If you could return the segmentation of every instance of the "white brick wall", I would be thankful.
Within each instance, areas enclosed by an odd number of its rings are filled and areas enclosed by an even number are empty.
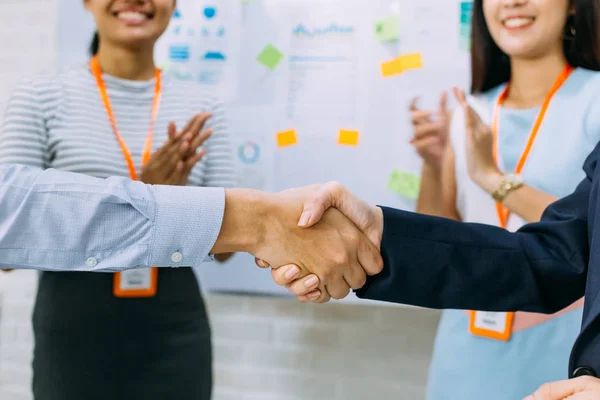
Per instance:
[[[213,328],[216,384],[214,400],[285,400],[422,399],[426,374],[438,313],[424,310],[343,305],[309,306],[290,300],[255,297],[212,295],[207,298]],[[18,78],[53,66],[57,0],[0,0],[0,119],[5,106],[8,95]],[[0,275],[0,400],[30,400],[32,335],[30,320],[36,284],[36,273],[29,271],[20,271]]]

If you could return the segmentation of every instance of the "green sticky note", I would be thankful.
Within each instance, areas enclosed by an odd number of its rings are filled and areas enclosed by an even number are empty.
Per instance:
[[[387,189],[401,196],[409,199],[416,200],[418,197],[420,189],[420,177],[416,175],[396,169],[392,171]]]
[[[271,70],[274,70],[279,64],[283,58],[283,54],[276,48],[273,45],[269,44],[263,50],[257,57],[258,62],[264,65]]]
[[[392,16],[376,22],[375,27],[375,37],[377,41],[384,42],[397,41],[399,36],[398,34],[399,30],[399,18],[396,16]]]

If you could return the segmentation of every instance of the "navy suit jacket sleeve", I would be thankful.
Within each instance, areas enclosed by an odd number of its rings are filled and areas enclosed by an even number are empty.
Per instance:
[[[553,313],[569,305],[584,295],[589,255],[588,226],[588,207],[591,183],[596,161],[590,156],[585,167],[587,176],[578,186],[573,194],[550,205],[544,213],[541,222],[526,225],[515,234],[494,226],[461,222],[387,208],[383,208],[384,224],[382,251],[385,266],[382,273],[368,279],[367,284],[356,294],[363,298],[435,308],[456,309],[474,309],[484,311],[525,311]]]

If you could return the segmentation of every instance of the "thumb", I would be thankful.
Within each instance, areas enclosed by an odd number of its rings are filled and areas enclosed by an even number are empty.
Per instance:
[[[307,228],[312,226],[319,222],[326,210],[332,207],[337,208],[340,203],[339,198],[339,191],[338,186],[342,186],[336,182],[331,182],[323,185],[319,188],[314,196],[304,203],[303,207],[303,211],[298,224],[301,227]]]

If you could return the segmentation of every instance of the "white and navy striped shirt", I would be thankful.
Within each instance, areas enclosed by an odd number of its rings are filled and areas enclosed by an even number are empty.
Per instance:
[[[102,178],[113,176],[129,176],[128,169],[121,149],[116,140],[104,107],[94,78],[86,64],[55,74],[40,75],[19,84],[9,100],[0,135],[0,163],[19,164],[41,168],[51,168],[80,173]],[[200,112],[209,112],[213,114],[206,127],[213,127],[213,134],[203,146],[208,152],[192,171],[188,184],[196,186],[232,187],[237,185],[233,164],[233,151],[225,122],[224,108],[214,96],[207,94],[196,84],[179,81],[165,74],[163,78],[163,92],[154,131],[153,150],[157,150],[168,138],[167,130],[169,121],[174,121],[179,129],[183,128],[194,115]],[[103,74],[118,127],[133,157],[139,176],[142,150],[148,133],[155,81],[128,81]]]

